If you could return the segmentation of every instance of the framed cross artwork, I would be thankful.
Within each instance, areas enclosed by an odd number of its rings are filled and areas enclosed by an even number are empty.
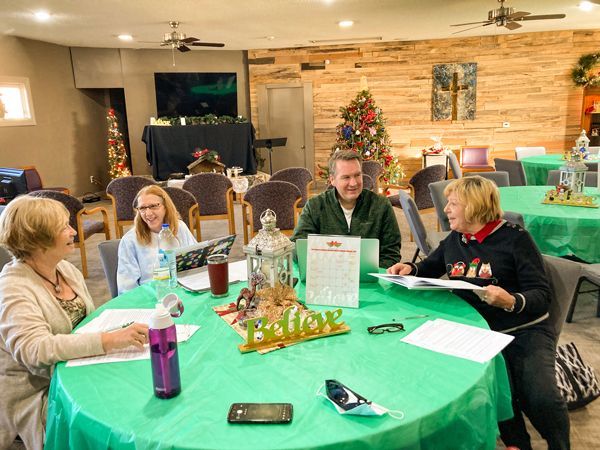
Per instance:
[[[442,64],[433,66],[432,118],[433,121],[452,120],[475,120],[476,104],[477,63],[455,63],[453,64]]]

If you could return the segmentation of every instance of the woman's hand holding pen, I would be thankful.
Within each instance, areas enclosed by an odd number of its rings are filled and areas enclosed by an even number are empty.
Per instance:
[[[121,349],[134,345],[137,349],[142,349],[144,344],[148,342],[148,325],[137,323],[133,323],[123,328],[120,328],[114,331],[105,332],[101,333],[102,345],[106,353],[111,350]]]

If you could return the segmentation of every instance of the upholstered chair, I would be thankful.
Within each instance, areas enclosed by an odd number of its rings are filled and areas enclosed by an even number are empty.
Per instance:
[[[126,177],[116,178],[109,183],[106,189],[107,194],[112,202],[116,235],[117,238],[121,238],[123,234],[123,227],[132,224],[135,216],[135,212],[133,202],[137,194],[143,187],[157,183],[150,179],[145,177],[135,176],[128,176]]]
[[[197,236],[200,232],[200,226],[198,214],[198,205],[196,199],[193,194],[183,189],[175,187],[163,187],[173,202],[181,218],[186,224],[191,231],[195,230]]]
[[[188,178],[183,185],[183,189],[191,193],[195,198],[198,205],[198,212],[199,222],[197,228],[197,240],[201,242],[201,222],[208,220],[227,220],[229,234],[235,234],[235,222],[233,204],[233,187],[229,178],[222,174],[214,173],[199,173]]]
[[[253,237],[262,226],[260,220],[260,216],[266,209],[270,209],[274,211],[277,217],[277,227],[285,234],[291,236],[297,222],[298,211],[298,206],[302,199],[302,195],[299,189],[294,184],[283,181],[271,181],[256,185],[250,188],[245,195],[242,204],[242,208],[244,239],[244,244],[248,244],[249,238]]]
[[[97,207],[89,209],[85,208],[82,202],[72,196],[57,191],[45,190],[40,190],[27,194],[33,196],[53,199],[60,202],[66,207],[70,214],[69,225],[78,232],[74,239],[75,245],[80,251],[83,277],[87,278],[88,274],[85,240],[94,234],[99,233],[104,233],[107,240],[111,239],[109,226],[108,211],[103,207]],[[102,221],[90,219],[84,219],[84,216],[88,216],[101,213],[102,217]]]
[[[292,167],[283,169],[276,172],[271,176],[270,181],[284,181],[289,182],[297,186],[302,194],[302,199],[299,205],[300,209],[304,206],[309,197],[309,193],[313,183],[313,179],[312,175],[308,169],[301,167]]]
[[[504,171],[508,172],[509,176],[509,180],[510,186],[523,186],[527,185],[526,177],[521,161],[498,158],[494,158],[494,164],[497,171]]]

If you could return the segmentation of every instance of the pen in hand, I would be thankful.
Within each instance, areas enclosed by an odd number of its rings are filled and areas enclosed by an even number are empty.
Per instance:
[[[125,324],[113,327],[106,330],[104,331],[106,332],[110,332],[119,330],[127,327],[133,324],[134,323],[132,320],[131,322],[125,323]]]

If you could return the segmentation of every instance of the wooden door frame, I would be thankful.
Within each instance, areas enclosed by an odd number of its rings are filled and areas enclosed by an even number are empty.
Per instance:
[[[314,122],[313,99],[313,89],[312,82],[298,82],[294,83],[273,83],[257,85],[258,125],[258,136],[272,137],[270,134],[268,118],[269,117],[268,90],[272,89],[295,88],[302,88],[303,92],[304,122],[304,131],[305,159],[308,170],[314,175],[315,158],[314,155]]]

